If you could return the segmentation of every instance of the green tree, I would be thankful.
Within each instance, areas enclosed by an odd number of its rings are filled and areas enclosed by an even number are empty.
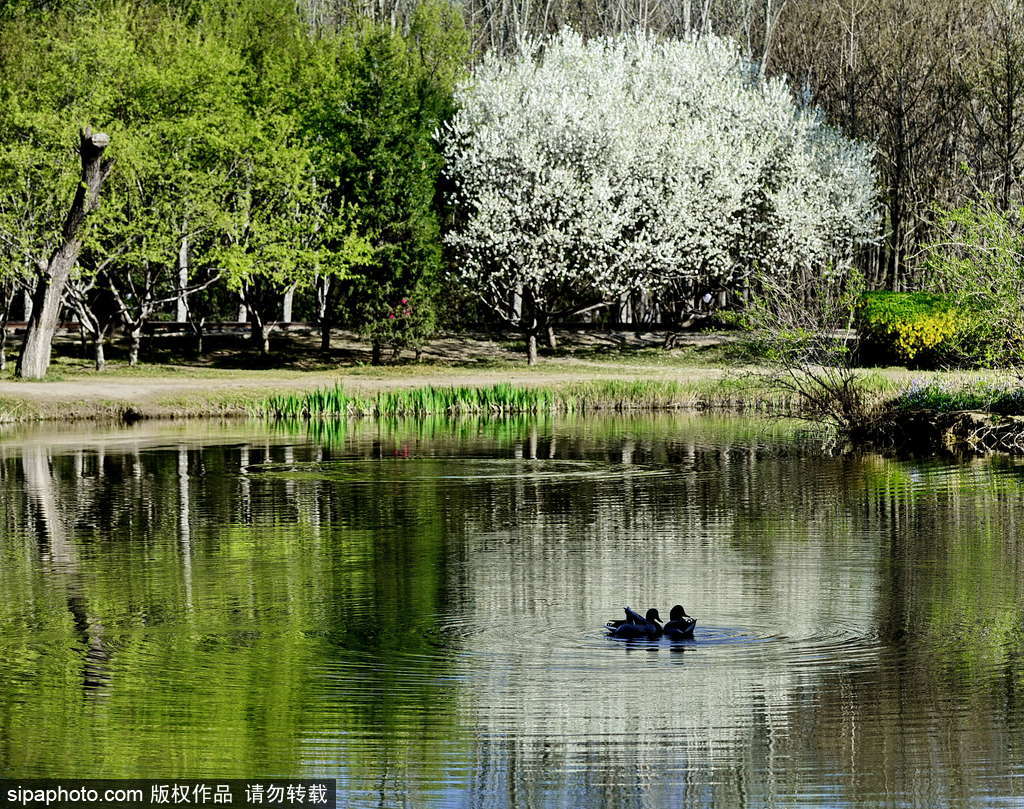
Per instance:
[[[217,263],[224,268],[229,287],[236,290],[247,310],[254,343],[263,355],[270,352],[269,338],[277,322],[276,315],[285,291],[311,287],[320,276],[344,277],[350,264],[369,257],[369,246],[353,229],[352,217],[331,207],[328,198],[330,193],[317,183],[309,153],[299,143],[281,144],[266,132],[255,134],[250,152],[253,156],[243,160],[239,168],[238,185],[230,203],[232,221],[225,235],[225,244],[216,250]],[[280,128],[273,127],[273,134],[280,134]]]
[[[242,60],[221,41],[189,25],[185,19],[157,7],[132,8],[117,3],[97,11],[58,14],[42,19],[27,17],[5,28],[0,36],[1,96],[0,133],[15,147],[4,167],[0,195],[0,227],[8,253],[20,255],[49,288],[44,257],[54,251],[64,207],[78,178],[74,158],[67,147],[79,121],[98,123],[111,135],[117,167],[108,183],[104,203],[86,224],[80,265],[76,269],[77,252],[68,269],[83,276],[81,287],[101,288],[113,294],[120,319],[132,339],[132,358],[136,359],[141,328],[157,307],[187,292],[190,243],[197,235],[223,226],[222,201],[247,122],[237,101]],[[106,296],[75,296],[78,310]]]
[[[297,7],[287,0],[204,0],[173,8],[112,0],[93,8],[14,13],[0,32],[0,134],[10,146],[0,171],[0,234],[7,278],[27,267],[40,278],[83,170],[70,145],[80,123],[92,123],[110,133],[117,164],[98,212],[82,224],[82,251],[67,262],[74,286],[70,300],[97,342],[98,364],[111,310],[130,339],[133,363],[145,322],[177,304],[177,320],[190,319],[187,296],[220,275],[246,306],[257,345],[266,351],[283,294],[317,285],[322,323],[330,328],[330,296],[342,292],[335,280],[363,270],[346,288],[349,321],[373,334],[373,324],[390,328],[389,341],[431,328],[440,253],[434,193],[440,160],[431,135],[450,108],[452,86],[465,60],[467,36],[454,7],[430,1],[412,15],[407,36],[354,18],[342,28],[311,33]],[[400,330],[385,316],[401,305]]]
[[[468,38],[458,10],[446,2],[424,2],[413,14],[408,35],[403,37],[387,28],[367,23],[355,35],[349,107],[342,120],[338,137],[346,143],[345,160],[338,168],[339,190],[355,207],[357,229],[372,241],[373,258],[340,288],[346,321],[371,339],[373,364],[381,363],[385,346],[414,345],[434,329],[441,263],[439,221],[435,198],[441,159],[433,133],[452,112],[452,88],[461,75],[468,57]]]
[[[176,301],[185,304],[189,294],[213,282],[219,272],[206,255],[195,255],[196,248],[225,230],[227,223],[224,207],[251,124],[238,99],[243,62],[238,54],[219,38],[192,27],[180,18],[155,13],[147,20],[131,22],[135,65],[121,93],[130,108],[119,120],[126,128],[120,165],[108,188],[108,199],[94,227],[89,251],[83,261],[82,274],[102,273],[97,282],[113,298],[118,318],[130,342],[129,363],[137,363],[142,329],[158,309]]]
[[[98,203],[100,189],[112,166],[105,152],[111,137],[85,128],[78,132],[81,124],[109,121],[117,98],[116,88],[131,67],[124,53],[131,47],[116,16],[108,26],[58,13],[44,22],[31,17],[19,18],[0,27],[0,136],[7,145],[0,170],[0,234],[9,260],[25,270],[35,291],[33,315],[19,361],[19,376],[42,377],[49,364],[51,342],[57,326],[63,289],[79,255],[88,218]]]
[[[244,92],[248,113],[248,140],[236,155],[232,189],[225,205],[230,221],[216,255],[227,274],[228,286],[237,291],[247,310],[254,343],[263,354],[269,352],[269,336],[276,324],[284,293],[313,286],[320,280],[346,276],[350,264],[369,258],[369,246],[358,234],[359,221],[338,180],[338,159],[334,156],[346,147],[334,122],[348,103],[346,71],[349,50],[341,34],[328,32],[318,39],[309,37],[293,3],[242,2],[215,23],[246,58]]]

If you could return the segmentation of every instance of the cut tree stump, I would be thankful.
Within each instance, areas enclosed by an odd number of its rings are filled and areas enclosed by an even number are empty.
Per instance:
[[[67,279],[77,260],[82,246],[82,229],[88,215],[97,207],[101,188],[113,165],[113,159],[104,159],[103,154],[109,143],[109,137],[103,133],[93,133],[90,127],[84,127],[80,132],[79,152],[81,163],[81,179],[62,228],[60,242],[47,262],[39,261],[37,283],[32,298],[32,314],[28,321],[25,339],[16,369],[17,377],[35,379],[44,377],[50,363],[52,342],[57,329]]]

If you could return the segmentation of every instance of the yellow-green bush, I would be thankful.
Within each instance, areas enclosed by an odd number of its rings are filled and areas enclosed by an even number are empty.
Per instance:
[[[863,294],[858,310],[858,332],[865,343],[897,360],[912,362],[954,340],[958,333],[967,326],[968,320],[963,313],[957,310],[948,296],[921,292],[904,293],[886,292],[872,292]]]

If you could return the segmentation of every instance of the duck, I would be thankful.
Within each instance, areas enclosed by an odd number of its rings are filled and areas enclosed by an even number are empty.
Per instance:
[[[610,620],[606,622],[605,626],[610,629],[614,629],[624,624],[630,623],[639,624],[644,623],[646,619],[638,614],[627,605],[624,609],[627,617],[625,619],[615,620]]]
[[[683,606],[677,604],[670,609],[669,622],[665,624],[662,630],[665,637],[674,640],[692,639],[697,619],[687,615]]]
[[[625,607],[626,620],[609,621],[606,625],[613,637],[622,638],[643,638],[654,639],[660,637],[662,631],[660,615],[656,608],[648,609],[645,616],[640,615],[628,606]]]

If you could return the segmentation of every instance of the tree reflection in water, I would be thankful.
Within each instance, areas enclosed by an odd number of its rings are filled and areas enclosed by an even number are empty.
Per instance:
[[[12,776],[229,776],[315,773],[337,777],[346,805],[503,807],[540,806],[1012,805],[1021,765],[1021,552],[1016,539],[1022,508],[1019,464],[994,458],[967,463],[831,457],[794,437],[792,428],[752,419],[675,416],[336,423],[317,426],[176,424],[62,433],[32,429],[9,433],[0,446],[0,770]],[[604,638],[600,625],[626,602],[664,610],[680,600],[700,621],[694,643],[624,643]]]

